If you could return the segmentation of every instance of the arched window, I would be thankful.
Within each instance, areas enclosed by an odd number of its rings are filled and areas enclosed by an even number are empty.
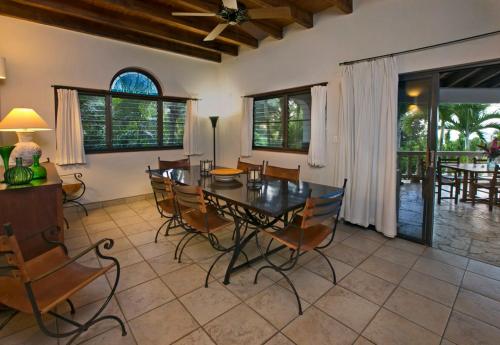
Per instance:
[[[146,72],[138,69],[126,69],[120,71],[113,77],[110,88],[110,91],[114,92],[135,94],[161,96],[161,90],[158,82],[154,78],[153,76]]]
[[[174,97],[163,96],[159,83],[151,74],[143,70],[135,68],[128,68],[119,71],[111,80],[109,90],[104,91],[83,89],[79,90],[79,96],[85,147],[86,153],[121,151],[148,150],[182,148],[186,107],[186,99]]]

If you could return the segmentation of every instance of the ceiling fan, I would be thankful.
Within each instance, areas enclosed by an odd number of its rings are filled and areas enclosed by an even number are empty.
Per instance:
[[[204,41],[211,41],[218,37],[229,25],[237,25],[256,19],[290,18],[291,14],[291,11],[289,7],[274,7],[264,8],[248,9],[242,4],[238,4],[237,0],[222,0],[222,6],[218,13],[177,12],[173,12],[172,16],[187,16],[210,17],[217,17],[226,22],[219,24],[204,38]]]

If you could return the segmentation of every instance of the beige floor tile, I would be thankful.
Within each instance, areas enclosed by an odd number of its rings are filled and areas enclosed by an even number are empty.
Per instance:
[[[456,285],[460,285],[462,278],[464,274],[464,270],[458,268],[441,262],[421,257],[416,263],[412,269],[421,272],[450,283]]]
[[[435,248],[427,247],[422,255],[424,257],[442,262],[450,265],[455,266],[461,269],[466,269],[468,264],[469,260],[468,258],[451,253],[440,250]]]
[[[255,345],[259,345],[271,338],[276,331],[274,327],[261,317],[254,311],[244,304],[242,304],[222,315],[208,323],[204,328],[210,336],[219,345],[232,345],[236,344]]]
[[[383,304],[396,286],[395,285],[384,280],[364,272],[358,269],[355,269],[338,284],[343,287],[379,305]]]
[[[210,284],[208,288],[202,287],[180,298],[181,303],[185,306],[200,324],[203,325],[240,303],[240,300],[219,283],[214,281]]]
[[[133,246],[130,242],[126,237],[122,237],[115,240],[114,239],[114,244],[112,248],[109,250],[102,250],[103,255],[113,255],[116,253],[124,250],[133,248]]]
[[[143,245],[136,247],[145,259],[150,259],[165,254],[170,253],[173,258],[175,248],[172,244],[166,241],[162,241],[157,243],[153,242]]]
[[[468,316],[454,311],[451,316],[449,323],[444,336],[446,339],[450,340],[458,345],[474,345],[478,344],[485,345],[498,345],[500,337],[500,329],[494,327]]]
[[[34,316],[30,314],[18,313],[14,318],[9,321],[9,323],[0,330],[0,339],[25,329],[33,327],[36,323]],[[0,323],[4,321],[11,313],[3,310],[0,314]]]
[[[456,344],[451,342],[451,341],[448,340],[443,338],[440,345],[456,345]]]
[[[125,235],[120,229],[116,228],[112,229],[111,229],[100,232],[95,233],[91,233],[90,232],[89,237],[92,243],[95,243],[103,239],[117,239],[125,236]]]
[[[368,253],[372,253],[378,249],[382,244],[381,242],[374,241],[365,237],[366,235],[364,236],[359,233],[349,237],[349,238],[343,241],[342,240],[342,244],[346,245],[364,252]]]
[[[451,310],[452,309],[443,305],[421,296],[403,288],[398,287],[385,304],[384,307],[418,324],[439,335],[442,335],[445,329]]]
[[[85,228],[89,234],[112,229],[119,227],[111,220],[107,220],[105,221],[91,224],[87,224],[86,223]]]
[[[132,215],[134,216],[130,216],[121,218],[114,219],[115,223],[120,227],[125,227],[129,225],[141,223],[145,222],[144,221],[144,219],[137,215]]]
[[[292,341],[285,337],[282,333],[278,333],[269,340],[269,341],[264,344],[266,345],[295,345]]]
[[[354,237],[365,238],[376,242],[383,243],[385,242],[389,239],[386,237],[381,233],[373,230],[367,229],[363,229],[361,228],[357,233],[352,236]]]
[[[108,213],[113,220],[122,219],[126,217],[138,216],[136,212],[129,208],[128,209],[121,211],[113,212],[109,212],[108,210]]]
[[[3,345],[39,345],[57,345],[58,343],[56,338],[52,338],[47,336],[36,326],[35,326],[13,334],[7,337],[0,339],[0,343]],[[51,329],[56,329],[53,325]]]
[[[493,279],[500,280],[500,267],[489,264],[474,260],[470,260],[467,270]]]
[[[80,236],[71,238],[67,238],[64,242],[67,248],[71,251],[89,247],[91,244],[88,236],[87,235],[84,235]]]
[[[78,344],[87,345],[136,345],[135,339],[128,328],[127,330],[127,335],[123,336],[122,333],[121,328],[115,327],[108,331],[88,340],[84,342]]]
[[[119,261],[121,269],[134,264],[138,263],[145,260],[143,258],[140,254],[135,248],[129,248],[131,249],[126,249],[112,254],[111,256],[115,258]],[[99,258],[101,265],[108,265],[112,262],[111,261]]]
[[[129,206],[124,202],[125,203],[121,203],[104,207],[104,209],[108,214],[121,212],[125,211],[130,210]]]
[[[351,266],[356,267],[369,256],[369,254],[359,250],[350,247],[341,243],[340,243],[333,246],[330,246],[327,250],[323,251],[329,256],[347,264]]]
[[[287,337],[297,344],[306,345],[349,345],[353,343],[357,337],[356,333],[321,311],[313,306],[307,309],[302,316],[297,318],[282,331]]]
[[[300,268],[295,271],[287,275],[294,285],[300,297],[310,303],[314,303],[318,299],[327,291],[334,286],[332,281],[327,280],[303,268]],[[277,283],[288,290],[292,291],[291,287],[288,282],[284,278]]]
[[[333,276],[330,268],[328,264],[324,258],[318,255],[314,258],[305,264],[304,267],[328,280],[333,281]],[[353,270],[353,267],[335,259],[329,258],[330,261],[334,268],[336,275],[337,283],[341,280],[349,273]]]
[[[191,333],[175,343],[175,345],[215,345],[215,344],[206,333],[203,329],[199,328],[199,329]]]
[[[161,278],[173,292],[177,297],[183,296],[183,295],[203,286],[204,286],[206,276],[206,272],[202,269],[196,264],[192,264],[178,270],[165,274]],[[209,281],[213,281],[212,277]]]
[[[340,228],[340,225],[338,225],[334,238],[334,241],[339,242],[340,242],[344,240],[353,235],[353,233],[349,232],[346,231]]]
[[[184,251],[184,254],[186,254],[191,258],[196,261],[202,261],[205,259],[211,258],[222,253],[217,251],[212,247],[208,241],[202,241],[204,242],[197,243],[193,242],[193,244],[187,246]]]
[[[412,267],[419,257],[418,255],[410,252],[386,245],[384,245],[377,250],[374,254],[374,256],[378,257],[390,262],[407,267]]]
[[[69,239],[73,238],[87,235],[87,233],[82,224],[82,228],[77,228],[73,226],[70,223],[70,229],[65,229],[64,233],[64,237],[66,240]]]
[[[163,275],[169,273],[187,266],[193,263],[194,261],[190,259],[187,255],[184,255],[182,262],[178,264],[177,260],[174,260],[173,255],[170,253],[164,255],[158,256],[147,260],[158,275]]]
[[[319,308],[334,318],[358,332],[361,332],[370,321],[379,309],[379,306],[339,286],[336,286],[325,294],[322,298],[315,303],[315,306]]]
[[[155,279],[136,286],[127,290],[121,292],[116,295],[127,321],[130,320],[174,299],[175,297],[160,279]]]
[[[398,284],[405,276],[409,269],[408,267],[403,266],[387,261],[375,256],[371,256],[358,266],[359,269],[395,284]]]
[[[376,345],[367,339],[361,336],[357,339],[357,341],[352,345]]]
[[[230,283],[225,287],[228,289],[234,294],[242,300],[246,300],[251,297],[254,296],[263,290],[274,284],[274,281],[269,278],[261,273],[259,276],[257,284],[254,284],[254,280],[256,272],[253,268],[249,268],[238,271],[232,274]],[[221,277],[220,282],[222,283],[223,279]]]
[[[496,327],[500,329],[500,302],[467,290],[461,289],[454,306],[454,310],[455,310],[473,317]]]
[[[166,345],[171,344],[200,327],[193,318],[177,300],[175,300],[151,311],[131,321],[130,326],[139,345]]]
[[[463,280],[462,287],[469,290],[473,291],[488,297],[497,300],[495,301],[500,301],[500,281],[492,279],[470,272],[466,272]]]
[[[440,344],[440,337],[424,328],[405,319],[392,312],[382,308],[365,330],[362,335],[375,344],[392,345],[429,345]]]
[[[403,250],[410,252],[414,254],[420,255],[422,254],[426,247],[423,245],[415,243],[398,238],[388,240],[385,244],[385,245],[389,246]]]
[[[127,235],[131,235],[141,233],[141,232],[154,230],[154,229],[149,223],[145,222],[140,222],[142,223],[136,223],[123,226],[120,226],[121,230]]]
[[[131,235],[128,236],[129,241],[135,246],[139,246],[150,243],[154,242],[155,234],[156,236],[156,231],[152,230],[151,231],[147,231]],[[160,235],[158,239],[161,242],[163,239]]]
[[[278,285],[273,285],[246,301],[247,304],[256,311],[278,329],[282,328],[292,320],[299,316],[298,311],[298,306],[296,298],[294,294],[288,290]],[[304,311],[309,305],[307,302],[301,299],[302,307]]]
[[[107,213],[93,214],[89,211],[89,216],[81,218],[81,221],[84,226],[87,230],[89,230],[89,226],[95,224],[111,221],[111,218]]]
[[[459,288],[456,286],[428,275],[411,270],[400,284],[403,287],[416,293],[448,306],[453,306]]]
[[[121,270],[120,278],[117,290],[119,292],[153,279],[157,277],[156,273],[152,269],[147,262],[143,261],[138,263],[125,267]],[[109,279],[110,284],[114,284],[116,271],[111,272],[107,273],[108,281]]]
[[[108,296],[111,290],[108,282],[105,276],[102,276],[94,281],[78,292],[71,297],[71,299],[76,307],[83,306],[97,301]]]

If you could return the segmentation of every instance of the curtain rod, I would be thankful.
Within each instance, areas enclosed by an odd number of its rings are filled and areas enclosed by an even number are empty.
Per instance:
[[[66,89],[92,93],[101,93],[114,94],[121,95],[125,93],[116,92],[112,92],[108,90],[95,89],[89,88],[76,87],[61,85],[51,85],[52,88],[57,89]],[[159,96],[160,97],[176,99],[183,100],[202,100],[199,98],[182,97],[176,96],[165,96],[161,95],[163,96]],[[134,94],[135,95],[141,97],[158,97],[158,96]]]
[[[477,35],[450,41],[422,47],[406,50],[394,53],[387,54],[366,58],[342,62],[338,65],[349,65],[365,61],[369,61],[387,57],[390,57],[421,51],[445,46],[452,45],[468,41],[482,38],[495,35],[500,33],[500,30],[494,31]]]
[[[289,92],[298,91],[302,90],[303,89],[310,88],[314,86],[324,86],[328,85],[328,82],[320,82],[322,83],[318,83],[307,85],[296,87],[286,89],[270,91],[271,92],[264,92],[262,93],[249,95],[241,96],[243,98],[266,96],[271,95]]]

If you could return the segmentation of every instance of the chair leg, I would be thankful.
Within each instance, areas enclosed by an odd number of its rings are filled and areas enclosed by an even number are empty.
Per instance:
[[[66,217],[63,217],[65,224],[67,229],[69,230],[70,226],[69,227],[69,223]]]
[[[216,264],[219,260],[220,259],[225,255],[231,251],[225,251],[216,258],[210,267],[207,273],[205,281],[205,288],[208,288],[208,281],[213,268],[214,268]]]
[[[0,323],[0,331],[16,316],[19,312],[16,310],[12,310],[11,314]]]
[[[269,268],[281,274],[289,284],[291,287],[296,298],[298,306],[299,311],[299,315],[303,315],[302,307],[301,303],[300,298],[293,284],[286,274],[284,273],[280,270],[275,267],[268,265],[270,266],[263,266],[257,270],[254,280],[254,284],[257,284],[258,280],[258,276],[263,269]]]
[[[176,249],[174,255],[174,260],[177,260],[178,257],[177,254],[181,244],[185,238],[191,234],[193,233],[187,232],[186,232],[178,243],[176,247]]]
[[[439,182],[438,184],[438,198],[437,203],[440,204],[441,204],[442,188],[441,184]]]
[[[320,250],[316,248],[317,249],[313,249],[324,258],[328,264],[332,272],[333,280],[333,284],[336,285],[337,283],[336,278],[336,274],[333,266],[330,261],[325,254],[320,251]]]
[[[74,315],[76,311],[75,312],[75,308],[74,305],[70,299],[66,299],[66,301],[70,308],[70,311],[71,315]]]
[[[155,243],[159,242],[158,241],[158,237],[163,227],[167,224],[171,222],[171,219],[167,219],[158,229],[155,236]]]
[[[186,240],[181,249],[179,253],[178,262],[179,263],[181,263],[181,258],[184,250],[188,243],[194,238],[200,234],[201,233],[195,232],[190,238]]]

